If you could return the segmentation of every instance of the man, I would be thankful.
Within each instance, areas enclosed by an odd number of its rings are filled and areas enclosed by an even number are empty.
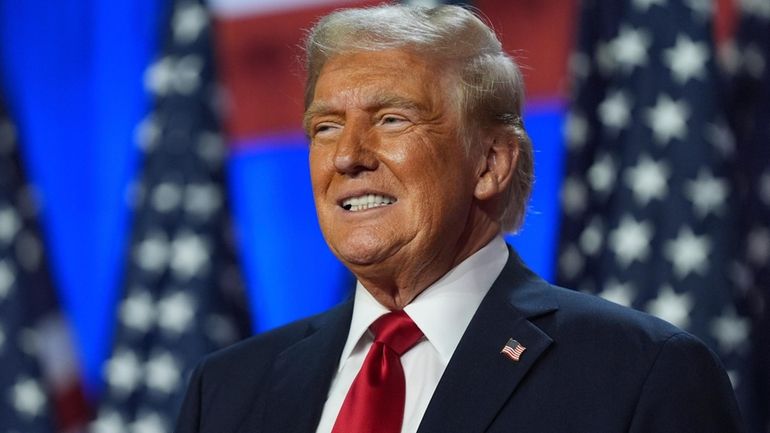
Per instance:
[[[359,280],[354,299],[325,313],[258,336],[207,358],[194,373],[177,427],[178,433],[291,432],[353,433],[388,432],[741,432],[738,412],[728,380],[714,355],[693,337],[661,321],[590,296],[551,286],[528,271],[502,238],[502,233],[520,225],[532,182],[532,149],[521,121],[523,86],[518,67],[503,51],[494,33],[469,11],[452,5],[430,9],[385,5],[374,9],[340,11],[322,19],[308,36],[305,128],[310,138],[310,167],[318,218],[328,245]]]

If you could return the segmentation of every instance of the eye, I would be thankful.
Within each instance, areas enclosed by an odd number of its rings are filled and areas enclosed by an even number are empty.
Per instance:
[[[401,126],[408,122],[408,120],[402,116],[390,114],[388,114],[381,117],[379,121],[380,125],[389,126]]]
[[[340,125],[330,122],[322,122],[318,124],[313,128],[313,136],[322,135],[327,135],[338,129]]]

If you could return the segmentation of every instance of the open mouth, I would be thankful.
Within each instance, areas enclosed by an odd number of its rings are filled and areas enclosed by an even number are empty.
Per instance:
[[[355,212],[366,210],[379,207],[390,205],[398,201],[394,198],[382,195],[372,194],[368,194],[360,196],[348,198],[342,201],[341,206],[344,209],[348,211]]]

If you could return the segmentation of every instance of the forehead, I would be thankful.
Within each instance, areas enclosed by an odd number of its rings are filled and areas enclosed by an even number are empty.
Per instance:
[[[375,104],[410,101],[416,105],[430,106],[444,98],[445,80],[438,71],[438,63],[410,51],[401,49],[347,53],[334,56],[327,61],[321,70],[316,85],[311,107],[344,105]]]

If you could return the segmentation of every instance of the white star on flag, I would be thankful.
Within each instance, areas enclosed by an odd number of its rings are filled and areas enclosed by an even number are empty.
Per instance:
[[[611,44],[610,42],[601,42],[597,44],[594,56],[598,71],[604,76],[609,76],[613,71],[615,67],[615,59]]]
[[[0,246],[10,244],[18,232],[21,228],[21,221],[16,211],[10,207],[5,207],[0,209]]]
[[[154,412],[140,414],[135,421],[130,426],[130,431],[133,433],[168,433],[168,423],[165,418]]]
[[[741,0],[740,4],[743,12],[765,19],[770,19],[770,3],[765,0]]]
[[[226,156],[225,143],[221,135],[212,132],[207,130],[199,131],[196,153],[202,161],[208,164],[208,167],[215,168],[221,165],[224,161]]]
[[[174,56],[165,56],[152,65],[145,73],[145,87],[157,95],[166,95],[174,91],[179,94],[188,95],[196,91],[200,85],[200,76],[203,66],[203,60],[195,54],[183,56],[178,58]]]
[[[176,292],[163,298],[158,304],[158,325],[165,331],[177,335],[182,333],[189,329],[191,323],[195,315],[196,307],[194,300],[190,295],[184,292]]]
[[[770,231],[767,227],[757,226],[751,229],[748,236],[747,257],[750,262],[758,267],[766,265],[770,262]]]
[[[154,355],[145,365],[145,369],[146,373],[145,378],[147,387],[158,392],[166,394],[170,394],[176,390],[181,380],[180,369],[180,365],[170,353],[160,353]]]
[[[587,174],[589,182],[594,191],[605,193],[611,189],[616,177],[616,168],[611,156],[604,154],[596,159],[596,160],[589,169]]]
[[[625,215],[621,220],[619,226],[610,233],[609,240],[609,245],[615,253],[618,261],[622,266],[626,267],[635,261],[642,261],[647,258],[649,251],[649,247],[653,234],[653,228],[650,223],[636,220],[632,215]]]
[[[173,71],[175,59],[169,56],[164,56],[151,65],[145,72],[144,81],[145,88],[158,95],[163,95],[168,94],[171,88],[171,83],[173,79]]]
[[[720,122],[710,123],[706,125],[705,132],[705,137],[709,143],[715,147],[721,154],[727,157],[732,156],[735,152],[735,139],[731,130],[721,120]]]
[[[184,206],[186,211],[200,218],[206,218],[219,209],[222,205],[223,198],[218,188],[214,185],[209,183],[205,184],[191,184],[187,186],[185,193],[185,199]]]
[[[632,0],[632,3],[635,8],[641,11],[647,11],[650,7],[655,5],[660,6],[665,6],[667,1],[668,0]]]
[[[122,417],[117,411],[111,410],[101,410],[97,418],[90,426],[92,433],[127,433],[126,423]]]
[[[684,0],[684,3],[696,14],[699,19],[707,18],[711,17],[714,9],[714,4],[713,0]]]
[[[153,208],[159,212],[164,213],[174,210],[178,207],[182,200],[182,195],[181,188],[178,183],[172,182],[163,182],[153,189],[151,199]]]
[[[559,256],[559,263],[560,271],[565,275],[571,278],[573,278],[580,272],[584,265],[584,257],[580,252],[577,247],[573,245],[570,245],[564,248]]]
[[[668,187],[667,186],[670,170],[664,162],[658,162],[654,161],[646,155],[640,157],[636,166],[629,167],[624,174],[625,185],[632,191],[636,200],[640,205],[645,206],[653,199],[662,199],[666,196]]]
[[[174,34],[174,38],[180,43],[185,44],[194,41],[207,26],[209,22],[208,14],[204,7],[194,3],[191,3],[180,7],[175,12],[173,18],[172,26]]]
[[[140,268],[145,271],[156,272],[162,271],[166,268],[170,254],[170,250],[166,235],[161,231],[154,231],[147,235],[137,246],[134,253],[134,259]]]
[[[676,45],[664,52],[664,61],[671,70],[676,81],[681,84],[686,84],[689,80],[694,78],[703,79],[706,73],[705,67],[706,63],[709,58],[709,51],[707,45],[702,42],[695,42],[690,37],[685,34],[680,34],[676,40]]]
[[[158,144],[161,132],[157,119],[151,114],[149,114],[134,128],[134,142],[146,153],[151,152]]]
[[[651,44],[652,38],[647,32],[641,29],[635,29],[629,26],[623,25],[620,29],[618,36],[611,42],[611,51],[614,56],[615,61],[625,73],[631,72],[636,67],[640,67],[646,65],[648,61],[647,53]]]
[[[766,61],[762,53],[762,49],[755,44],[751,43],[744,47],[742,61],[743,59],[743,68],[753,77],[757,79],[762,79],[766,65]]]
[[[201,73],[204,62],[197,54],[190,54],[180,58],[177,63],[173,82],[175,90],[179,93],[184,95],[188,95],[198,90],[201,84]]]
[[[583,146],[588,136],[588,124],[585,118],[585,116],[576,112],[572,112],[567,115],[565,126],[565,132],[567,139],[567,145],[573,148],[575,148]]]
[[[29,378],[21,377],[11,389],[11,397],[14,408],[21,414],[29,418],[33,418],[41,415],[46,406],[46,397],[40,384],[37,380]]]
[[[143,373],[141,364],[135,353],[130,350],[123,349],[116,352],[106,363],[105,370],[106,380],[110,387],[116,391],[125,394],[133,392],[139,383]]]
[[[686,292],[680,294],[675,292],[671,286],[666,285],[660,289],[658,296],[647,304],[646,309],[648,312],[681,328],[686,328],[689,324],[689,314],[692,309],[694,304],[694,300],[691,294]]]
[[[583,79],[587,77],[590,72],[591,68],[590,60],[589,56],[584,53],[580,52],[574,52],[570,54],[568,62],[568,67],[570,72],[574,78],[579,79]]]
[[[581,234],[579,241],[581,250],[587,254],[592,256],[598,253],[603,243],[603,236],[604,230],[602,222],[599,217],[594,217]]]
[[[696,213],[701,219],[710,214],[721,214],[724,209],[724,205],[728,194],[728,186],[726,180],[714,177],[708,169],[704,168],[700,170],[696,179],[689,181],[685,184],[685,194],[693,204]]]
[[[722,351],[729,353],[738,349],[747,344],[750,330],[750,326],[749,321],[745,318],[738,316],[733,308],[727,308],[723,314],[715,318],[711,325],[711,330],[712,334],[716,339]]]
[[[604,100],[598,105],[598,114],[601,121],[608,129],[616,134],[627,126],[630,118],[631,107],[633,103],[630,97],[624,92],[620,90],[610,92]]]
[[[171,245],[171,267],[175,275],[179,278],[185,279],[193,277],[198,273],[206,270],[209,265],[210,258],[208,251],[208,242],[200,235],[189,232],[184,232],[175,237]]]
[[[662,145],[668,144],[673,139],[678,139],[682,140],[686,137],[687,133],[686,123],[690,115],[690,109],[685,101],[675,101],[667,95],[663,94],[658,97],[656,105],[646,110],[645,117],[648,126],[652,129],[655,140]]]
[[[0,259],[0,301],[10,295],[12,286],[15,284],[16,279],[14,270],[11,268],[11,264],[4,260]]]
[[[598,293],[599,296],[607,300],[623,306],[630,307],[635,296],[635,291],[631,283],[626,282],[622,283],[614,279],[607,281],[602,290]]]
[[[585,185],[580,181],[572,177],[569,177],[563,182],[561,190],[561,198],[562,208],[564,212],[574,215],[583,211],[587,203],[588,195]]]
[[[678,278],[682,279],[693,273],[704,274],[708,265],[708,257],[711,246],[708,237],[704,235],[700,236],[696,236],[693,232],[690,227],[683,227],[679,232],[676,238],[667,242],[664,248],[664,256],[672,263],[675,274]]]
[[[119,313],[122,323],[126,326],[139,332],[147,332],[154,324],[156,315],[154,303],[152,297],[148,291],[143,289],[133,290],[131,295],[122,302]]]

